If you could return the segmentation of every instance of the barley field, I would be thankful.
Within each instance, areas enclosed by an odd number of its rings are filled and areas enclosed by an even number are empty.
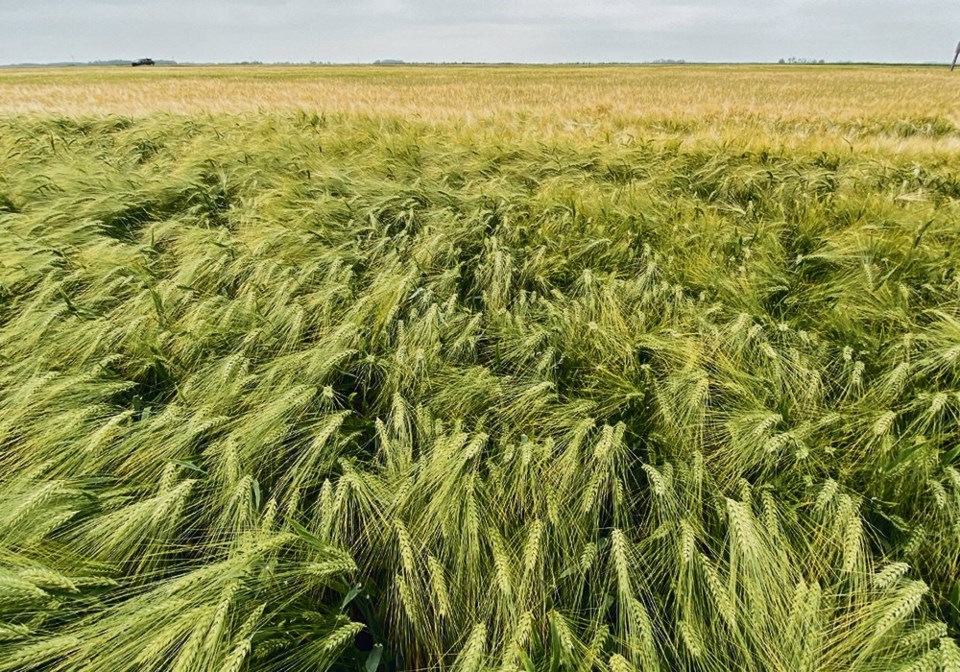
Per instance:
[[[0,69],[0,672],[297,672],[363,670],[694,672],[957,672],[960,663],[960,79],[938,68],[826,66],[355,67]]]

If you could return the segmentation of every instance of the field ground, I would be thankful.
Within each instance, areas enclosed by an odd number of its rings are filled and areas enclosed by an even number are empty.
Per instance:
[[[942,69],[895,67],[388,67],[0,70],[0,672],[153,670],[257,672],[368,669],[866,672],[960,670],[960,80]]]

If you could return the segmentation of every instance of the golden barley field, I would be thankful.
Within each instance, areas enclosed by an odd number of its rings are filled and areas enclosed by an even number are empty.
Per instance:
[[[273,672],[443,670],[459,672],[957,672],[960,663],[960,81],[943,68],[875,66],[394,66],[0,69],[0,672]]]
[[[306,110],[366,117],[407,117],[437,123],[523,127],[538,133],[631,133],[721,138],[731,133],[740,140],[758,135],[766,141],[862,140],[867,147],[877,143],[894,148],[915,146],[934,150],[956,148],[950,131],[960,120],[960,86],[947,68],[892,66],[590,66],[211,66],[207,67],[10,69],[0,71],[0,114],[32,114],[78,116],[106,114],[140,118],[158,113],[211,114],[275,113]]]

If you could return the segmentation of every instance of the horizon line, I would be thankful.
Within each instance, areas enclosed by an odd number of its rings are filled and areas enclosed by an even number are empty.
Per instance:
[[[794,61],[782,60],[697,61],[681,59],[660,59],[637,61],[505,61],[408,61],[400,59],[378,59],[371,61],[269,61],[250,60],[230,61],[177,61],[173,59],[157,58],[153,67],[228,66],[317,66],[452,66],[460,65],[471,66],[685,66],[774,65],[807,65],[812,66],[849,65],[902,66],[949,66],[949,61],[894,61],[799,59]],[[85,61],[61,61],[35,62],[31,61],[0,63],[0,68],[79,67],[129,66],[138,59],[110,58]]]

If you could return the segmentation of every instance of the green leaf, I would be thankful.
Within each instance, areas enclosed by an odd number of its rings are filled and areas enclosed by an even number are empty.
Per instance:
[[[297,535],[311,546],[322,551],[329,551],[330,545],[324,542],[319,538],[308,530],[305,527],[289,517],[284,517],[291,526]]]
[[[201,468],[189,462],[180,460],[171,460],[170,462],[177,465],[182,467],[199,473],[204,475],[208,475],[208,472]]]
[[[252,486],[254,494],[254,509],[259,511],[261,500],[261,493],[258,480],[254,479],[252,482]]]
[[[158,318],[161,323],[165,322],[163,302],[158,292],[155,289],[151,288],[148,290],[151,297]]]
[[[953,464],[960,456],[960,444],[943,455],[941,462],[946,465]]]
[[[383,651],[383,645],[377,642],[373,647],[368,656],[365,663],[365,668],[366,672],[375,672],[379,666]]]
[[[950,605],[957,614],[960,615],[960,579],[954,582],[948,596],[948,601]]]
[[[348,592],[343,601],[341,605],[341,611],[344,611],[349,604],[362,592],[362,587],[359,583]]]
[[[531,657],[518,645],[516,645],[516,653],[524,668],[528,672],[537,672],[537,669]]]

